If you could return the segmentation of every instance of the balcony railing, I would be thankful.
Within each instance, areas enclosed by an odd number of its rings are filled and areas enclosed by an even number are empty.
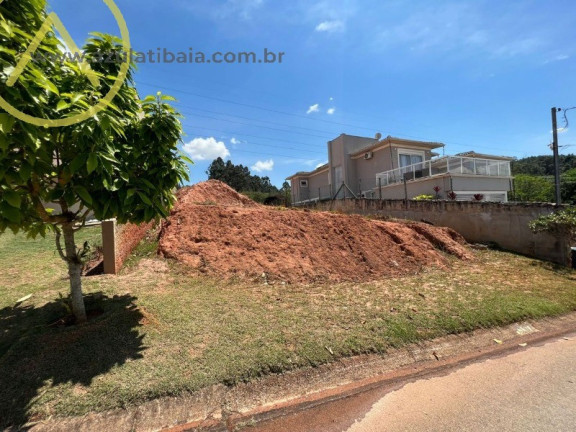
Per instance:
[[[510,161],[452,156],[445,156],[439,158],[376,174],[376,184],[383,187],[384,186],[401,182],[405,179],[408,181],[421,178],[425,178],[448,173],[456,174],[501,177],[511,177]]]

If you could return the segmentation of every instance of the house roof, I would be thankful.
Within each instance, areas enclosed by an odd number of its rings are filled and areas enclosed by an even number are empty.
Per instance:
[[[463,157],[467,157],[483,159],[499,160],[508,161],[512,161],[518,159],[515,157],[501,156],[486,154],[478,153],[474,151],[467,151],[469,152],[464,152],[456,154],[455,156]]]
[[[325,164],[318,167],[314,170],[309,172],[305,172],[305,171],[298,172],[286,178],[286,180],[291,180],[295,178],[302,177],[309,177],[320,173],[328,169],[329,165],[328,163]]]
[[[355,157],[363,154],[367,152],[386,147],[394,144],[410,146],[415,146],[424,148],[432,150],[433,149],[444,147],[444,143],[432,142],[428,142],[411,140],[389,136],[371,145],[350,153],[350,157]]]

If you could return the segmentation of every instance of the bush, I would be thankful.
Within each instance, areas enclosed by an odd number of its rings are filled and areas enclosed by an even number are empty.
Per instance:
[[[241,193],[256,202],[263,204],[265,199],[270,195],[269,193],[256,191],[242,191]]]
[[[417,201],[434,200],[434,196],[433,195],[421,194],[423,195],[419,195],[413,198],[413,200]]]
[[[576,239],[576,207],[572,207],[551,214],[542,216],[529,223],[529,227],[534,233],[543,232],[548,232],[560,236],[568,236],[572,241]]]

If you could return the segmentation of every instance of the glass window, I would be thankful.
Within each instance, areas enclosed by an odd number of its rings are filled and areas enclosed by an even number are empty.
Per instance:
[[[410,154],[401,154],[399,155],[400,161],[400,167],[404,167],[416,164],[421,163],[425,160],[424,159],[422,155]]]

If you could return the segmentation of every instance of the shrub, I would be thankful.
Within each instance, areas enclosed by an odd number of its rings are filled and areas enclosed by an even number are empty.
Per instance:
[[[473,196],[473,200],[479,202],[484,200],[484,195],[482,194],[474,194]]]
[[[450,200],[455,201],[457,198],[457,194],[453,191],[451,191],[447,193],[447,196]]]
[[[413,198],[413,200],[418,201],[433,200],[434,198],[434,196],[433,195],[421,194],[423,195],[419,195]]]
[[[547,215],[541,216],[529,223],[529,227],[534,233],[543,232],[548,232],[560,236],[566,236],[573,240],[576,239],[576,207],[572,207]]]

